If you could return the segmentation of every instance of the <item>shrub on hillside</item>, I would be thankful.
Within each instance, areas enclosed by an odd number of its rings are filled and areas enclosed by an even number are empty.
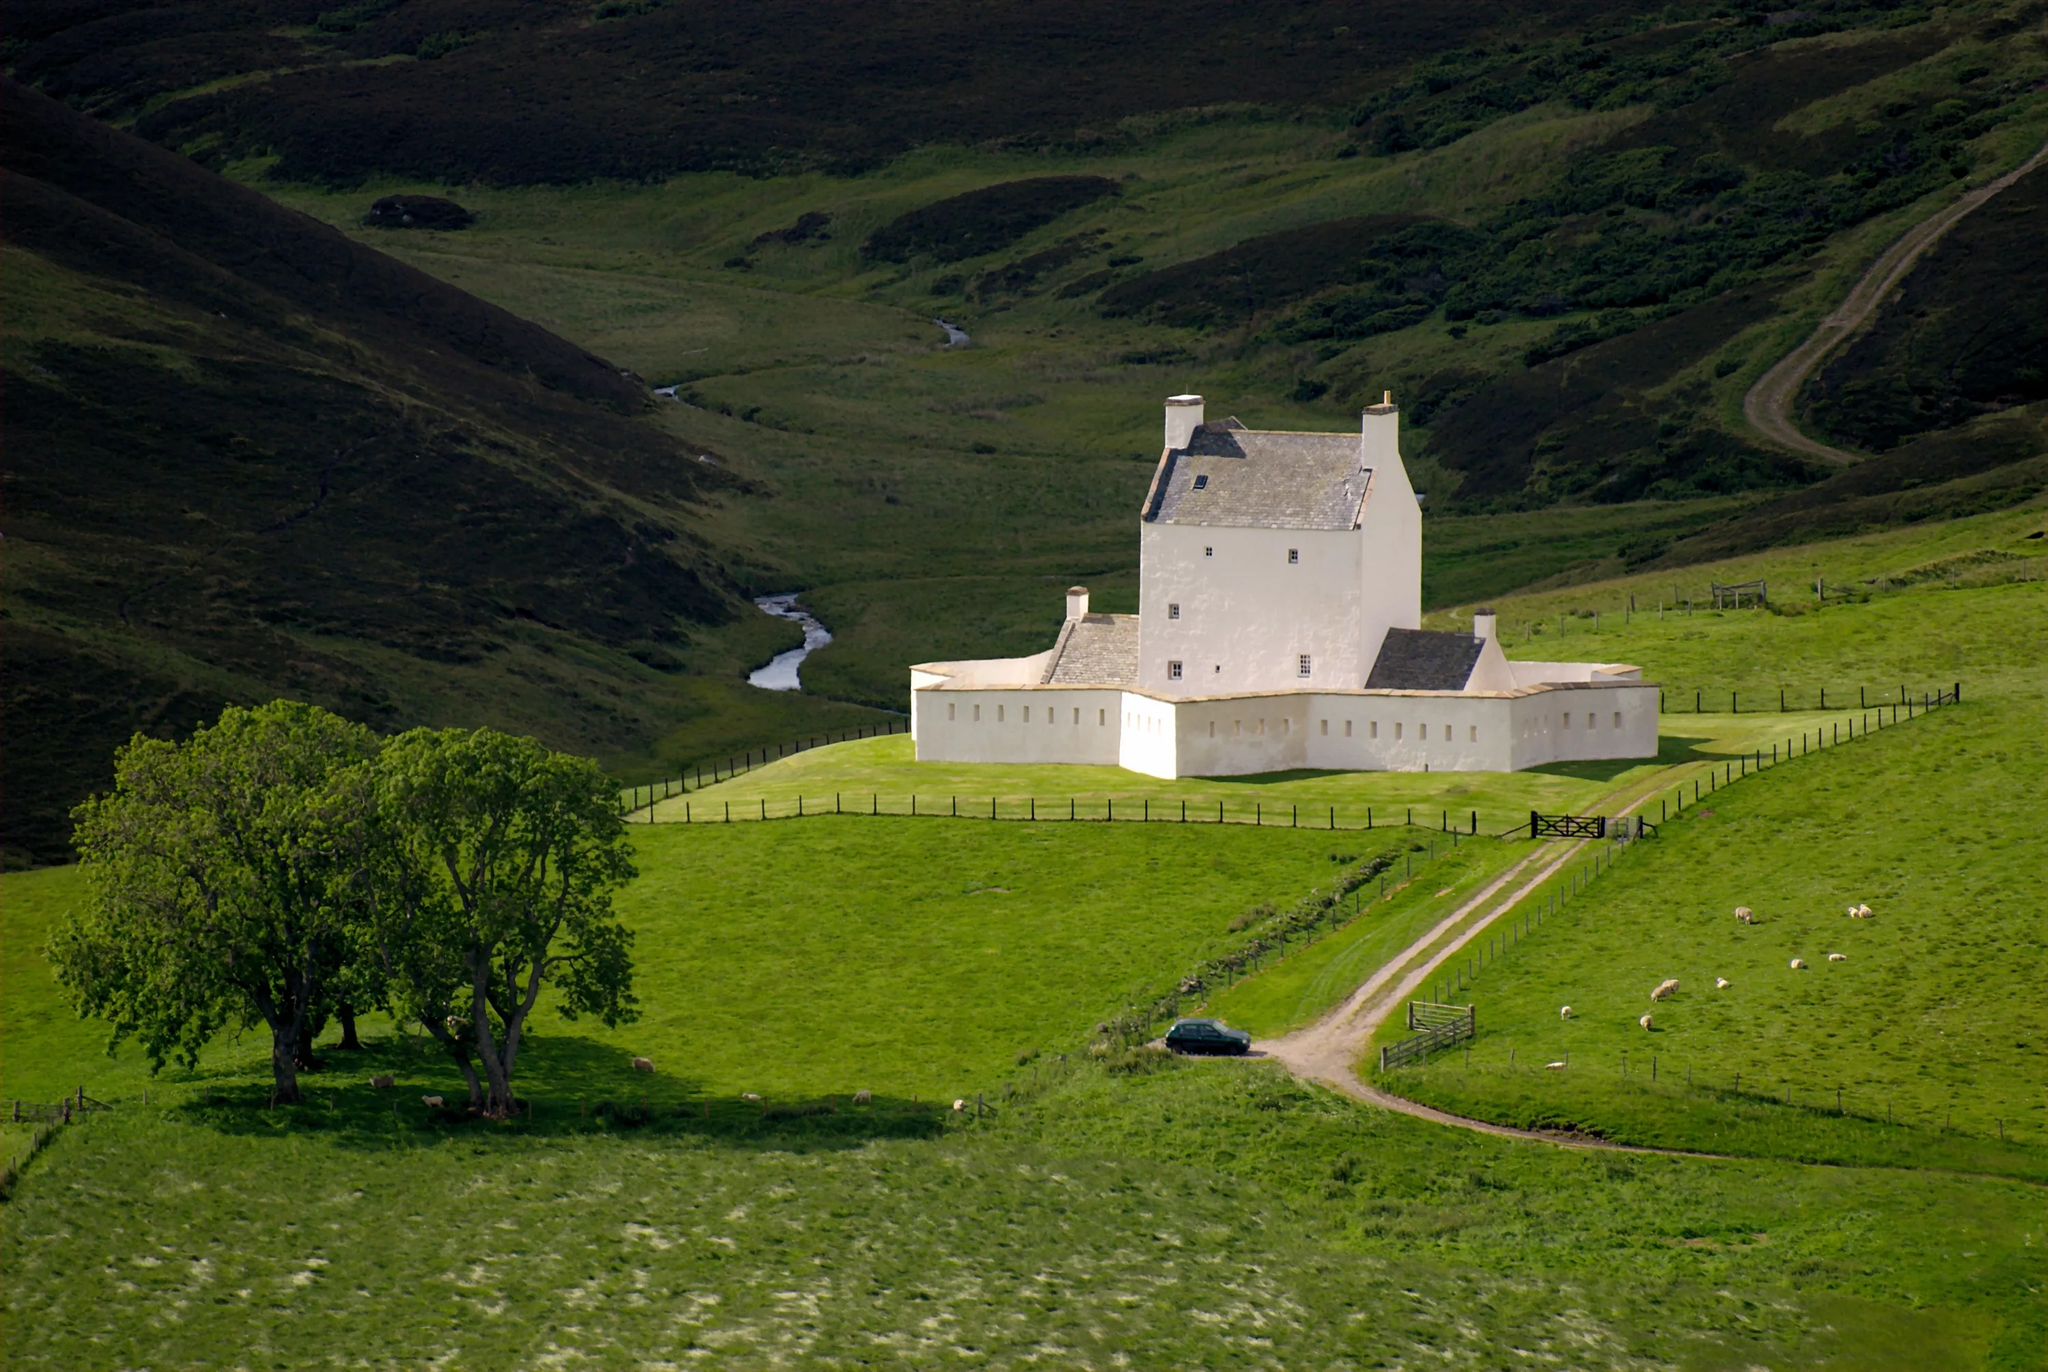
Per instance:
[[[861,247],[861,255],[869,260],[903,263],[918,255],[927,255],[941,262],[953,262],[1002,250],[1034,230],[1099,199],[1119,194],[1117,183],[1101,176],[1055,176],[1000,183],[956,196],[908,212],[876,230]]]

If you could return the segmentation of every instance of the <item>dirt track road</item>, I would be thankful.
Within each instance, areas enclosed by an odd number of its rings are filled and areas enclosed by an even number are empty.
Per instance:
[[[1837,309],[1828,315],[1809,337],[1756,381],[1744,397],[1744,414],[1750,425],[1777,444],[1833,462],[1844,463],[1858,461],[1864,455],[1826,445],[1801,433],[1791,417],[1792,405],[1802,385],[1831,350],[1858,329],[1924,253],[1960,220],[2048,158],[2047,144],[2020,166],[1973,191],[1906,232],[1877,259]]]

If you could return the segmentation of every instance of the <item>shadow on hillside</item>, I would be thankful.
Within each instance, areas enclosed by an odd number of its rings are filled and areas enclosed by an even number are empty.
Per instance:
[[[705,1093],[702,1081],[686,1073],[634,1071],[629,1052],[586,1038],[552,1033],[524,1048],[513,1079],[523,1113],[515,1119],[490,1120],[469,1112],[460,1071],[437,1051],[397,1038],[369,1038],[359,1053],[322,1049],[324,1069],[300,1076],[305,1102],[272,1108],[268,1076],[241,1074],[194,1081],[181,1103],[167,1107],[170,1118],[233,1135],[325,1135],[343,1146],[380,1150],[445,1138],[486,1140],[599,1136],[686,1137],[743,1148],[775,1149],[852,1147],[881,1138],[930,1138],[942,1133],[951,1103],[876,1095],[866,1104],[854,1104],[852,1090],[829,1095],[795,1095],[757,1100]],[[370,1078],[387,1075],[395,1080],[390,1088],[371,1087]],[[436,1094],[447,1103],[435,1108],[422,1099]]]
[[[1564,777],[1581,780],[1610,782],[1650,760],[1637,758],[1553,763],[1527,769],[1534,774]],[[1709,761],[1719,755],[1704,751],[1714,740],[1665,735],[1660,737],[1659,749],[1654,761],[1657,765],[1668,766],[1691,762]]]

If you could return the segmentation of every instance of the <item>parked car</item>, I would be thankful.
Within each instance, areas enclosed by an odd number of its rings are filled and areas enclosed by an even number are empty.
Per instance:
[[[1242,1055],[1249,1050],[1252,1040],[1248,1033],[1230,1028],[1215,1020],[1203,1018],[1183,1018],[1175,1022],[1165,1037],[1165,1044],[1172,1051],[1185,1054]]]

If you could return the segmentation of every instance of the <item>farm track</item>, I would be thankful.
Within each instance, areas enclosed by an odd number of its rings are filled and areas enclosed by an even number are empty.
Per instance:
[[[1835,463],[1859,462],[1864,455],[1827,445],[1805,435],[1792,419],[1792,406],[1801,387],[1828,354],[1857,330],[1928,250],[1962,219],[2048,159],[2048,143],[2024,163],[1954,202],[1900,236],[1870,267],[1837,308],[1823,319],[1809,337],[1756,381],[1744,397],[1743,414],[1753,428],[1782,446]]]

